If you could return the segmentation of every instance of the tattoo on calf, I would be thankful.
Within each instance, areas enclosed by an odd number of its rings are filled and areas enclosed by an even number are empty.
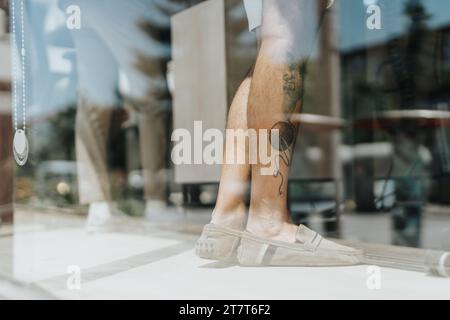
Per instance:
[[[302,63],[295,62],[288,65],[288,72],[283,75],[283,94],[284,92],[283,109],[284,113],[288,116],[293,113],[301,100],[303,92],[303,73],[304,69]]]
[[[279,152],[279,161],[276,162],[280,165],[284,165],[288,167],[291,165],[291,154],[295,145],[297,133],[297,127],[289,120],[292,114],[296,109],[303,98],[304,84],[304,79],[306,72],[306,64],[296,60],[291,54],[287,57],[291,62],[288,66],[288,71],[283,76],[283,111],[287,120],[275,123],[270,132],[270,137],[273,130],[278,130],[279,134],[279,143],[276,144],[271,141],[271,146]],[[279,166],[274,172],[274,178],[280,178],[279,194],[283,196],[283,186],[286,180]]]
[[[273,148],[280,153],[276,156],[280,157],[276,163],[279,165],[275,169],[274,174],[273,174],[275,178],[280,178],[281,180],[279,187],[279,194],[283,196],[283,186],[286,180],[283,174],[280,170],[281,163],[289,167],[291,163],[291,153],[296,141],[297,128],[289,121],[282,121],[277,123],[270,129],[270,142]],[[272,131],[278,130],[279,141],[277,142],[272,141]]]
[[[290,122],[286,121],[279,121],[271,128],[271,132],[278,129],[279,135],[279,144],[271,140],[272,137],[270,137],[271,146],[281,152],[285,152],[291,148],[295,141],[296,137],[296,129],[294,125]]]

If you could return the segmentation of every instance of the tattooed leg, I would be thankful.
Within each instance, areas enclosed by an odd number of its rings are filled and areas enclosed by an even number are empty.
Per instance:
[[[266,166],[260,164],[252,165],[251,172],[251,199],[247,229],[253,233],[279,240],[291,242],[295,241],[296,226],[290,224],[290,217],[287,207],[288,172],[292,161],[292,154],[296,142],[297,128],[291,121],[292,113],[300,112],[304,71],[301,52],[301,34],[304,30],[303,26],[305,19],[302,15],[304,6],[309,5],[315,1],[291,0],[265,0],[264,5],[261,48],[256,63],[249,99],[248,121],[250,129],[263,130],[270,132],[277,130],[280,140],[276,142],[269,139],[267,149],[274,148],[278,151],[279,162],[272,176],[261,175],[261,169]]]

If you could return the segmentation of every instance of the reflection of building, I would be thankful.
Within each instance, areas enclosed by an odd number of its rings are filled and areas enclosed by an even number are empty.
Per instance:
[[[3,221],[10,221],[12,218],[12,195],[13,191],[12,184],[12,163],[11,152],[12,148],[11,143],[12,139],[11,103],[10,57],[10,50],[9,37],[7,33],[7,19],[6,12],[0,8],[0,95],[0,174],[2,181],[0,188],[0,223]]]
[[[440,111],[449,111],[450,69],[450,28],[448,24],[433,28],[422,26],[420,34],[411,27],[400,35],[388,38],[385,42],[377,43],[342,53],[343,77],[345,85],[343,111],[347,119],[374,119],[383,112],[389,110],[415,110],[424,109]],[[368,178],[385,176],[389,169],[389,163],[393,148],[382,157],[377,145],[381,146],[386,140],[385,132],[371,129],[365,124],[364,128],[348,132],[346,142],[352,144],[373,143],[372,153],[363,160],[365,169],[358,168],[355,172],[364,173],[362,177],[353,177],[362,183],[355,182],[355,193],[363,192],[371,205],[363,208],[373,207],[373,191],[370,186],[369,195],[363,189],[369,186]],[[419,130],[423,140],[418,144],[432,154],[431,167],[424,173],[433,176],[430,198],[440,203],[447,202],[447,195],[442,195],[440,190],[447,190],[448,178],[444,177],[449,171],[448,142],[450,131],[437,123],[432,130]],[[403,171],[407,173],[417,155],[411,153],[410,160],[405,162]],[[413,130],[419,134],[417,123]],[[415,167],[416,171],[426,169]]]
[[[404,35],[389,39],[385,42],[349,51],[342,52],[342,57],[344,76],[349,89],[345,101],[346,108],[344,112],[349,116],[356,117],[367,116],[376,111],[404,108],[432,107],[433,104],[446,101],[450,84],[448,77],[450,70],[450,26],[424,31],[426,36],[421,39],[415,39],[409,35]],[[412,89],[414,96],[408,100],[406,96]],[[381,110],[372,110],[377,106]],[[415,70],[410,70],[413,66]]]

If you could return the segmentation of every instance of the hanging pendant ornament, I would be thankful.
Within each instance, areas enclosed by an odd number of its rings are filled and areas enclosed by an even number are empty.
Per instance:
[[[24,166],[27,162],[29,154],[29,146],[26,134],[26,101],[25,56],[24,20],[24,5],[23,0],[20,0],[21,44],[20,57],[21,55],[21,67],[22,89],[22,101],[23,123],[22,128],[18,128],[17,95],[17,72],[18,66],[17,59],[13,59],[13,64],[14,72],[13,76],[14,80],[13,86],[14,98],[13,96],[14,116],[14,124],[15,132],[13,142],[13,153],[16,163],[20,166]],[[12,10],[12,37],[14,50],[17,50],[15,11],[15,0],[11,0]]]
[[[14,136],[13,147],[13,152],[15,160],[19,166],[24,166],[26,163],[28,159],[29,149],[28,140],[26,136],[25,131],[21,129],[17,129]]]

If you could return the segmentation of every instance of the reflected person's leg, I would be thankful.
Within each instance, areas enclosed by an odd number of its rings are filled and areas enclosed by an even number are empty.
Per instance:
[[[119,89],[124,98],[125,108],[137,112],[140,134],[141,159],[144,176],[144,195],[147,202],[146,209],[146,216],[158,215],[166,208],[167,200],[167,151],[169,144],[168,134],[169,132],[171,99],[166,80],[166,69],[167,63],[170,59],[170,13],[181,9],[180,5],[167,5],[166,11],[161,12],[158,21],[154,21],[148,12],[154,12],[163,5],[143,0],[124,1],[120,0],[111,0],[102,10],[96,10],[97,17],[101,20],[105,10],[113,15],[119,15],[123,12],[127,13],[119,25],[113,20],[96,25],[96,29],[107,44],[119,65],[121,76]]]
[[[162,111],[156,114],[151,114],[141,113],[139,116],[141,159],[143,166],[145,184],[144,189],[144,196],[146,201],[157,204],[158,202],[162,204],[167,202],[167,160],[166,156],[169,143],[167,134],[170,123],[170,113]]]
[[[167,159],[166,155],[169,144],[168,137],[168,133],[170,125],[170,111],[166,108],[158,108],[161,102],[154,99],[139,102],[130,98],[125,98],[125,104],[127,109],[131,109],[137,113],[137,117],[139,128],[139,138],[141,159],[145,184],[144,185],[144,197],[147,202],[146,215],[149,215],[161,213],[161,209],[165,209],[167,202]]]
[[[100,108],[94,105],[85,99],[81,98],[78,105],[76,120],[76,153],[78,174],[79,198],[81,204],[91,204],[97,202],[111,202],[110,187],[106,157],[106,147],[111,111],[105,108]]]
[[[108,173],[106,147],[111,111],[116,102],[115,92],[117,77],[115,62],[102,42],[92,29],[85,28],[74,33],[74,37],[77,55],[78,78],[79,84],[79,101],[76,120],[76,151],[78,171],[79,195],[81,204],[103,203],[111,201],[110,184]]]

